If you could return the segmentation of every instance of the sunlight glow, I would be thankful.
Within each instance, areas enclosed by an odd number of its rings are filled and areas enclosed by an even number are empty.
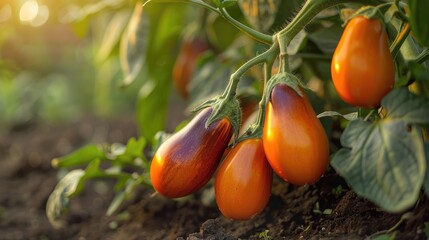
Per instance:
[[[48,19],[50,14],[49,9],[46,5],[39,5],[39,3],[35,0],[26,0],[22,5],[20,9],[20,15],[19,13],[20,20],[21,22],[29,24],[34,27],[38,27],[42,25],[47,22]]]
[[[31,26],[36,27],[43,25],[48,20],[49,16],[49,8],[45,5],[41,5],[40,4],[39,9],[37,16],[30,22]]]
[[[24,22],[29,22],[33,20],[37,17],[39,10],[39,6],[36,0],[29,0],[23,3],[21,7],[19,16],[21,21]]]
[[[339,73],[338,72],[340,71],[340,67],[339,63],[335,63],[334,66],[335,72]]]

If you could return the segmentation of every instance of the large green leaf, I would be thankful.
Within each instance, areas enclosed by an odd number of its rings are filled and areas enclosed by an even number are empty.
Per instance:
[[[149,19],[146,13],[143,9],[142,3],[138,2],[135,7],[134,12],[130,21],[128,25],[128,29],[124,33],[122,37],[120,48],[120,60],[122,69],[125,77],[122,84],[125,86],[131,84],[135,79],[139,73],[144,63],[144,60],[146,56],[147,41],[149,32]]]
[[[186,4],[153,4],[147,5],[145,9],[149,14],[151,26],[149,36],[146,59],[146,65],[149,75],[144,77],[148,78],[143,86],[138,96],[137,113],[137,122],[142,135],[147,139],[152,139],[156,132],[164,129],[166,121],[167,109],[172,85],[171,76],[171,72],[175,59],[173,53],[175,52],[179,36],[183,28],[184,16]]]
[[[358,194],[371,200],[386,210],[392,212],[400,212],[414,204],[418,197],[424,179],[426,168],[426,162],[421,129],[418,125],[429,123],[429,99],[411,94],[405,88],[393,91],[383,99],[382,106],[386,109],[388,114],[384,119],[371,123],[358,119],[351,122],[344,132],[341,138],[341,143],[345,147],[336,153],[331,163],[338,173],[344,177],[354,190]]]
[[[427,19],[427,9],[429,9],[429,1],[423,0],[409,0],[410,15],[409,20],[412,31],[417,38],[420,42],[422,44],[428,47],[429,45],[429,22]]]
[[[107,26],[103,36],[101,46],[97,54],[97,61],[102,62],[109,57],[112,51],[119,41],[121,35],[124,30],[130,14],[128,10],[122,10],[115,13]]]
[[[93,160],[99,158],[105,158],[105,154],[102,148],[96,145],[87,145],[65,156],[58,158],[56,158],[52,160],[52,165],[57,168],[64,168],[77,166],[87,164],[91,162]]]

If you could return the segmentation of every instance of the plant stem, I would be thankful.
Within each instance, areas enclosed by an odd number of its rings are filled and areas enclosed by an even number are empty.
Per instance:
[[[425,61],[429,59],[429,50],[427,49],[426,49],[414,60],[418,63],[421,64],[425,62]]]
[[[266,108],[266,101],[265,103],[266,98],[265,93],[266,95],[266,91],[263,91],[263,94],[259,104],[258,118],[257,118],[256,122],[251,125],[250,126],[246,131],[246,133],[241,136],[237,139],[237,142],[240,142],[246,139],[255,138],[262,138],[263,129],[264,125]],[[267,87],[267,83],[271,77],[273,63],[274,63],[275,58],[272,58],[267,60],[264,65],[264,83]]]
[[[262,132],[263,127],[265,119],[266,104],[265,100],[266,96],[265,95],[265,91],[263,91],[263,94],[260,102],[259,103],[259,109],[258,118],[256,124],[256,129],[260,129],[260,132]],[[264,66],[264,83],[266,87],[267,83],[271,77],[272,66],[274,61],[274,58],[273,61],[267,61],[265,65]]]
[[[267,35],[257,31],[239,22],[229,15],[225,8],[220,8],[219,10],[220,15],[231,24],[251,37],[260,42],[265,44],[270,45],[273,43],[272,37],[271,35]]]
[[[146,2],[145,2],[143,6],[144,6],[149,3],[153,2],[176,3],[178,2],[183,3],[189,3],[201,6],[218,14],[221,16],[231,24],[237,28],[241,31],[248,35],[252,38],[260,42],[265,44],[270,45],[273,43],[272,36],[261,33],[239,22],[229,15],[225,8],[215,8],[215,7],[200,0],[159,0],[153,1],[155,0],[150,0]]]
[[[280,71],[283,73],[288,73],[290,72],[290,68],[288,60],[288,54],[280,54]]]
[[[410,32],[410,27],[408,23],[406,23],[399,34],[397,35],[390,48],[391,53],[393,58],[395,59],[403,43],[404,43]]]
[[[403,11],[400,5],[400,1],[399,0],[395,0],[394,3],[395,7],[396,6],[398,10],[396,13],[399,18],[403,21],[406,22],[408,22],[408,19],[406,15]]]
[[[230,80],[226,89],[222,97],[227,98],[231,98],[235,97],[236,93],[236,89],[240,79],[243,74],[252,67],[258,64],[270,61],[273,61],[277,55],[279,51],[278,44],[274,43],[268,50],[261,54],[248,61],[244,64],[231,75]]]

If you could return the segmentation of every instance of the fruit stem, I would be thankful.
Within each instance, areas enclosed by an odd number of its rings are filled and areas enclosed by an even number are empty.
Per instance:
[[[249,127],[244,134],[237,139],[236,143],[238,143],[247,139],[262,138],[263,129],[264,125],[266,108],[266,104],[265,99],[266,101],[265,93],[267,91],[263,91],[263,93],[260,103],[259,101],[259,106],[258,117],[256,121],[256,122],[249,126]],[[264,86],[267,86],[267,83],[271,77],[272,69],[273,64],[275,59],[273,58],[274,59],[267,60],[264,65]]]
[[[410,32],[410,27],[408,23],[406,23],[399,34],[398,34],[393,42],[390,47],[390,50],[393,58],[395,59],[403,43],[404,43]]]
[[[242,75],[248,70],[252,67],[258,64],[266,62],[273,61],[277,55],[279,51],[279,47],[277,43],[274,43],[268,50],[248,61],[239,68],[231,75],[230,80],[227,87],[224,92],[223,95],[224,98],[231,98],[235,97],[236,93],[237,86]]]
[[[267,45],[271,45],[273,43],[272,36],[270,35],[264,34],[255,30],[255,29],[249,27],[239,22],[229,15],[225,8],[219,8],[219,12],[221,16],[231,24],[257,41]]]
[[[256,129],[260,129],[261,134],[259,137],[263,136],[262,135],[262,131],[265,119],[266,104],[265,100],[266,98],[265,94],[266,94],[264,90],[263,93],[260,103],[259,101],[259,109],[258,118],[256,122]],[[267,86],[267,83],[271,77],[272,68],[274,61],[267,61],[264,66],[264,85]]]

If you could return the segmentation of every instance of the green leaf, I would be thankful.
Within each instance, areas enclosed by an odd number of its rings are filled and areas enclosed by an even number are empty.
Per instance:
[[[356,193],[371,200],[389,212],[400,212],[413,205],[418,198],[426,170],[426,162],[421,129],[415,124],[429,124],[429,108],[428,110],[429,99],[411,94],[405,89],[398,89],[393,91],[382,100],[382,106],[386,108],[387,114],[384,119],[371,123],[358,119],[351,121],[341,137],[341,142],[344,147],[335,154],[331,164],[339,174],[343,176]]]
[[[95,178],[100,177],[104,174],[99,170],[100,164],[100,159],[95,159],[89,163],[84,172],[83,176],[80,177],[75,188],[73,192],[69,194],[69,198],[74,197],[78,195],[84,190],[86,181],[92,178]]]
[[[222,7],[222,0],[212,0],[212,2],[215,6],[219,8]]]
[[[79,170],[74,170],[70,172],[60,180],[60,181],[56,186],[54,190],[50,195],[47,202],[46,209],[46,214],[50,222],[54,227],[59,228],[65,224],[59,219],[65,211],[69,208],[70,202],[70,195],[74,193],[78,184],[78,183],[84,174],[83,170],[77,169]]]
[[[93,160],[97,158],[105,158],[105,154],[104,152],[99,146],[95,145],[86,145],[86,146],[79,149],[63,157],[53,159],[51,163],[53,167],[58,168],[65,168],[77,166],[87,164]]]
[[[143,157],[143,152],[144,148],[146,145],[146,139],[142,138],[139,138],[138,140],[134,138],[130,138],[128,142],[126,147],[124,155],[126,155],[132,157]]]
[[[189,106],[194,107],[200,104],[206,100],[210,99],[222,93],[226,87],[230,77],[232,73],[232,68],[231,64],[223,64],[219,63],[219,62],[214,54],[208,55],[203,55],[201,60],[198,65],[189,85],[190,95],[190,102]]]
[[[185,13],[185,9],[183,4],[170,4],[148,5],[146,9],[150,17],[151,26],[146,58],[151,60],[146,62],[149,74],[148,78],[142,87],[139,93],[137,107],[137,121],[141,134],[147,139],[153,139],[154,135],[165,127],[169,99],[172,85],[171,76],[171,72],[175,59],[171,54],[175,50],[181,31],[182,33]]]
[[[121,191],[117,193],[112,201],[109,206],[107,211],[107,215],[110,216],[117,210],[125,199],[125,192]]]
[[[149,19],[146,13],[143,9],[142,3],[138,2],[135,7],[134,12],[130,21],[128,25],[128,29],[124,33],[122,37],[120,48],[120,60],[122,69],[125,77],[122,83],[123,86],[127,86],[133,82],[139,73],[144,63],[144,60],[146,56],[147,41],[149,32]]]
[[[389,94],[383,99],[381,104],[386,108],[387,112],[386,116],[388,119],[397,120],[401,121],[407,124],[416,124],[425,125],[429,124],[429,110],[427,106],[429,106],[429,98],[414,95],[405,89],[398,89],[393,91]]]
[[[117,162],[123,163],[127,164],[140,166],[144,166],[143,161],[145,161],[146,160],[143,154],[144,147],[146,146],[146,139],[140,137],[137,141],[135,138],[130,138],[126,146],[121,148],[119,152],[117,148],[114,152],[112,144],[112,151],[113,155],[112,158]]]
[[[332,26],[325,28],[327,27],[321,27],[316,30],[313,31],[308,33],[308,38],[317,45],[318,48],[324,53],[326,53],[333,54],[335,50],[339,40],[341,37],[343,30],[339,24],[333,24]]]
[[[239,30],[238,30],[232,25],[219,15],[214,13],[207,18],[206,29],[205,29],[210,42],[220,50],[224,52],[234,44],[237,37],[242,36]]]
[[[127,179],[126,184],[126,186],[124,190],[118,192],[115,196],[108,208],[107,213],[108,216],[112,215],[120,206],[123,202],[124,201],[131,198],[135,192],[135,189],[142,184],[145,184],[146,186],[150,186],[150,181],[148,181],[149,177],[148,176],[148,172],[145,172],[145,173],[141,175],[136,178],[131,178]]]
[[[148,139],[152,139],[155,134],[159,131],[163,129],[165,125],[167,108],[168,102],[169,89],[165,87],[161,84],[157,84],[153,82],[147,82],[141,89],[138,96],[137,111],[137,120],[141,133],[141,135]]]
[[[429,9],[429,1],[419,0],[408,0],[410,12],[409,20],[411,29],[414,34],[421,44],[427,47],[429,47],[429,23],[427,20],[427,9]]]
[[[96,57],[98,62],[102,62],[107,59],[118,42],[123,31],[129,18],[129,10],[123,10],[114,14],[107,26],[102,40],[101,45]]]
[[[334,111],[326,111],[317,115],[318,118],[327,117],[331,117],[338,116],[342,117],[347,120],[350,121],[354,120],[358,118],[358,112],[355,112],[347,114],[344,115]]]
[[[237,0],[221,0],[222,4],[221,2],[221,7],[226,8],[234,6],[236,3],[237,5]]]

